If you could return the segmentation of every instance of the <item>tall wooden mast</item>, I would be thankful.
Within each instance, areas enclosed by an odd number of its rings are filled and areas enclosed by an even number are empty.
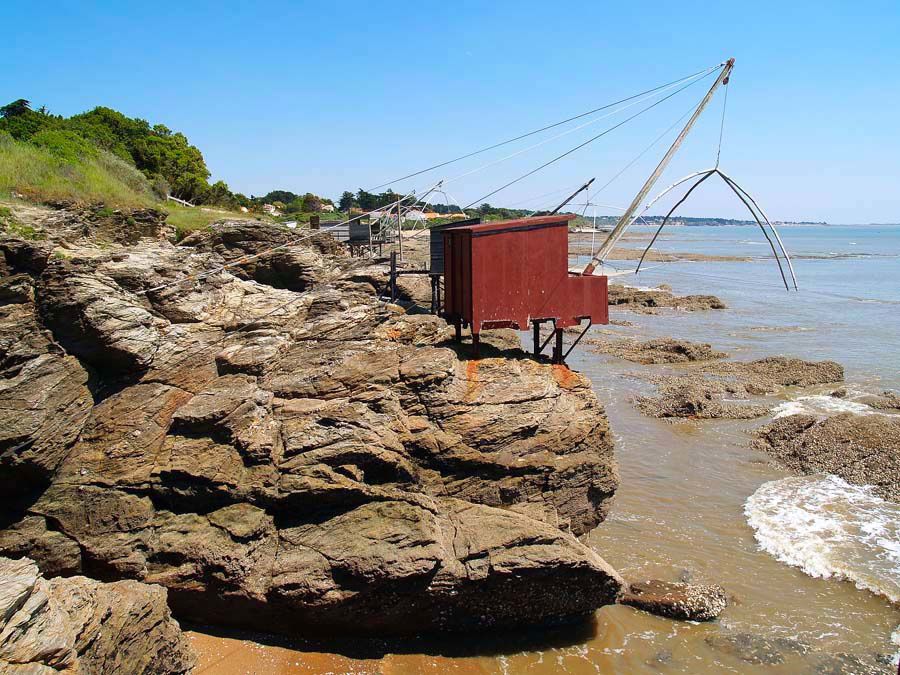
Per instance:
[[[591,275],[609,254],[624,232],[636,218],[637,210],[668,165],[684,140],[720,85],[726,84],[734,65],[734,58],[730,58],[724,65],[719,75],[682,130],[658,165],[619,220],[614,228],[583,271],[583,275]]]

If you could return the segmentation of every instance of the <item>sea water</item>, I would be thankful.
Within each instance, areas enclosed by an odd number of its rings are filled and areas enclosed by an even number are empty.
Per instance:
[[[192,633],[207,672],[510,673],[586,673],[857,672],[857,658],[891,673],[897,670],[887,662],[900,643],[898,592],[898,505],[882,501],[868,489],[828,476],[794,477],[749,446],[754,429],[779,414],[799,411],[825,416],[843,411],[871,413],[855,399],[900,385],[900,227],[868,226],[783,227],[781,234],[794,262],[801,291],[786,292],[766,241],[755,227],[680,227],[665,231],[655,247],[664,252],[746,257],[748,261],[648,263],[651,269],[612,280],[646,288],[668,283],[676,293],[712,293],[729,305],[720,311],[638,314],[613,308],[610,330],[624,337],[668,336],[710,343],[739,361],[780,354],[809,359],[834,359],[845,366],[847,399],[830,397],[833,387],[787,390],[771,401],[774,413],[764,419],[668,422],[643,416],[634,408],[633,397],[653,390],[644,376],[680,366],[644,366],[593,353],[585,343],[570,356],[570,366],[589,376],[610,420],[622,479],[609,519],[583,539],[627,578],[720,583],[729,595],[729,606],[718,621],[700,624],[669,621],[623,606],[604,607],[586,627],[516,636],[448,636],[444,645],[422,653],[400,649],[372,659],[310,650],[292,642],[249,637],[224,638]],[[772,645],[764,663],[753,649],[713,647],[718,638],[737,637],[737,644]],[[651,230],[638,227],[624,246],[637,249],[646,244]],[[636,264],[626,260],[614,263],[625,271]]]

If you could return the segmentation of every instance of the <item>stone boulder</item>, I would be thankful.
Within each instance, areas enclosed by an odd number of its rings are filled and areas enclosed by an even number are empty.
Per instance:
[[[663,617],[687,621],[707,621],[717,618],[727,606],[727,599],[724,589],[715,585],[697,585],[679,582],[668,582],[653,580],[644,582],[633,582],[621,597],[619,602]]]
[[[0,470],[8,495],[48,483],[67,452],[76,439],[91,410],[93,399],[87,386],[88,374],[74,357],[55,354],[43,354],[29,361],[12,377],[0,381]]]
[[[38,283],[38,304],[43,321],[66,350],[99,370],[108,371],[142,370],[147,368],[162,343],[161,329],[167,322],[152,313],[141,304],[138,298],[126,292],[111,278],[98,271],[89,263],[81,265],[68,261],[51,261]]]
[[[592,351],[599,353],[613,355],[639,364],[663,364],[707,361],[725,358],[727,354],[712,349],[711,345],[704,343],[694,343],[689,341],[670,338],[656,338],[642,342],[634,339],[602,340],[592,337],[589,341]]]
[[[766,415],[770,410],[769,406],[752,404],[725,402],[722,395],[725,391],[720,383],[705,381],[701,378],[673,377],[663,381],[656,396],[641,396],[636,399],[638,407],[645,415],[661,418],[712,419],[751,419]]]
[[[881,414],[861,415],[844,413],[823,419],[810,415],[793,415],[778,419],[758,430],[751,446],[774,457],[778,463],[795,472],[803,474],[826,473],[837,475],[850,483],[875,486],[877,494],[886,499],[900,503],[900,419]]]
[[[834,383],[843,381],[843,367],[834,361],[809,361],[783,356],[775,356],[747,362],[735,361],[714,361],[696,365],[686,372],[673,375],[649,375],[650,379],[658,384],[658,396],[637,396],[636,403],[643,413],[652,417],[708,419],[718,418],[733,419],[751,419],[766,415],[771,410],[771,405],[735,403],[732,399],[746,399],[752,396],[775,394],[787,387]]]
[[[5,673],[40,674],[63,673],[177,675],[190,672],[196,660],[190,646],[168,611],[165,589],[129,581],[104,584],[82,577],[44,579],[33,562],[27,559],[15,560],[0,557],[0,670]]]
[[[43,466],[43,482],[0,513],[0,553],[32,556],[46,573],[133,580],[164,585],[176,615],[215,624],[229,623],[273,631],[390,634],[532,624],[581,616],[616,600],[624,582],[598,555],[575,539],[604,520],[619,481],[605,413],[585,377],[565,367],[533,362],[505,334],[483,360],[469,360],[466,348],[447,342],[447,325],[433,316],[412,316],[376,297],[380,267],[325,253],[327,240],[289,250],[305,266],[276,281],[256,267],[220,268],[285,237],[281,228],[256,224],[225,225],[192,237],[185,248],[154,240],[105,251],[70,249],[70,260],[52,260],[37,282],[37,311],[13,316],[30,336],[0,384],[20,391],[35,378],[16,379],[16,372],[50,355],[55,363],[79,365],[91,378],[70,377],[46,389],[57,396],[75,387],[90,387],[77,420],[65,417],[65,400],[45,406],[62,428],[57,447],[32,441],[33,464]],[[13,477],[9,462],[0,465],[0,480]]]
[[[645,313],[655,313],[661,308],[669,308],[687,311],[696,311],[725,309],[726,305],[718,297],[710,295],[696,295],[678,296],[674,295],[669,287],[647,290],[614,284],[609,286],[608,293],[608,301],[610,306]]]
[[[89,386],[90,375],[77,358],[66,354],[56,345],[50,332],[43,329],[33,302],[34,295],[30,275],[18,275],[15,285],[23,291],[0,305],[0,471],[6,496],[9,500],[49,483],[55,471],[76,439],[94,404]]]
[[[204,251],[209,251],[221,256],[228,263],[242,263],[232,268],[233,273],[244,279],[252,279],[274,287],[298,291],[310,289],[323,280],[329,269],[322,254],[339,255],[343,253],[342,247],[328,232],[299,231],[260,222],[242,220],[217,222],[211,228],[193,233],[183,240],[180,244]],[[302,246],[290,246],[296,240],[301,240]]]

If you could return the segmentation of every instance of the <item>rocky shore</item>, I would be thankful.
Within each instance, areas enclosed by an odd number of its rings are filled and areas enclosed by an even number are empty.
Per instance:
[[[751,419],[765,416],[772,410],[772,403],[744,402],[752,397],[775,394],[787,387],[805,387],[818,384],[843,382],[843,367],[832,361],[812,362],[794,358],[775,356],[747,362],[725,361],[702,363],[676,374],[657,374],[649,376],[657,384],[658,392],[656,396],[639,396],[636,400],[639,409],[648,416],[664,418],[727,419]]]
[[[720,310],[726,308],[725,302],[713,295],[696,295],[678,296],[673,293],[671,288],[666,285],[662,285],[654,289],[641,289],[612,283],[609,287],[609,304],[614,307],[627,309],[638,312],[652,314],[663,308],[669,308],[687,311]]]
[[[139,675],[180,675],[191,672],[195,662],[193,651],[178,624],[171,617],[164,588],[128,581],[105,584],[81,577],[45,579],[31,560],[0,558],[0,671],[9,675],[51,675],[57,673],[71,674],[114,675],[124,673]]]
[[[658,364],[686,363],[721,359],[727,357],[726,353],[714,350],[709,344],[692,342],[670,338],[659,338],[643,341],[632,338],[618,339],[604,339],[592,338],[588,341],[591,346],[591,350],[597,353],[611,355],[633,362],[647,365]]]
[[[792,415],[779,419],[757,431],[752,447],[770,454],[780,464],[799,474],[827,473],[839,476],[850,483],[875,486],[876,492],[884,499],[900,502],[900,418],[876,414],[864,415],[845,413],[822,419],[809,415]]]
[[[328,234],[250,261],[247,257],[297,236],[284,228],[243,222],[222,223],[175,246],[161,219],[136,243],[108,228],[44,228],[34,240],[2,239],[0,335],[0,479],[12,489],[0,515],[0,555],[32,557],[45,575],[86,575],[105,582],[126,579],[162,585],[177,617],[278,631],[402,634],[431,630],[523,625],[581,616],[617,599],[625,583],[606,562],[576,538],[603,521],[618,483],[612,440],[602,407],[584,377],[563,367],[537,363],[513,349],[473,362],[452,345],[442,320],[412,315],[378,300],[384,269],[340,255]],[[64,223],[79,218],[55,214]]]

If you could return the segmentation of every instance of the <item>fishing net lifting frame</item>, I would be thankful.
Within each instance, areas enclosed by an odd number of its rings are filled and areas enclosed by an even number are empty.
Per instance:
[[[627,229],[661,199],[686,182],[696,179],[686,192],[668,212],[643,253],[634,273],[639,273],[645,259],[674,212],[688,199],[695,189],[713,175],[719,176],[749,210],[769,244],[786,290],[799,290],[791,259],[777,230],[753,197],[732,178],[719,168],[727,103],[727,87],[723,102],[715,164],[714,168],[692,173],[678,180],[651,200],[641,209],[642,204],[667,167],[696,122],[711,100],[719,87],[728,85],[734,66],[734,58],[724,62],[714,69],[707,69],[706,74],[712,74],[716,69],[720,70],[714,82],[700,102],[691,112],[691,116],[652,173],[617,222],[615,226],[603,243],[593,254],[591,260],[580,273],[569,271],[570,276],[614,276],[603,272],[597,273]],[[494,190],[472,204],[495,194],[560,160],[663,102],[678,92],[668,95],[616,125],[600,133]],[[561,362],[570,351],[562,352],[561,332],[553,318],[554,326],[553,332],[544,343],[539,345],[538,325],[535,326],[535,356],[539,355],[549,340],[556,336],[557,343],[554,353],[554,362]],[[445,162],[404,177],[408,178],[519,139],[557,125],[552,125],[541,129],[463,156],[449,162]],[[392,256],[390,279],[391,300],[396,297],[396,278],[400,273],[396,266],[396,258]],[[551,213],[557,213],[579,193],[588,190],[593,178],[577,190]],[[439,312],[441,302],[437,300],[433,289],[431,310]],[[428,273],[434,270],[411,270],[406,273]],[[585,202],[590,205],[592,195],[588,192]],[[398,204],[398,231],[401,223],[400,209]],[[459,317],[455,317],[457,332],[459,336]],[[473,342],[475,342],[477,331],[473,325]],[[787,274],[782,263],[782,257],[787,264]],[[690,83],[677,91],[681,91],[695,82]],[[670,129],[675,127],[681,120],[677,120]],[[577,118],[570,118],[559,125]],[[521,155],[521,151],[509,156]],[[497,162],[491,162],[484,166],[490,166]],[[473,172],[468,172],[459,177],[466,176]],[[438,185],[438,190],[442,185],[442,181]],[[668,131],[656,140],[661,139]]]
[[[657,202],[679,186],[693,179],[697,179],[668,212],[643,253],[634,273],[638,273],[647,255],[663,229],[676,209],[687,200],[696,188],[713,175],[718,175],[749,210],[769,244],[786,290],[799,289],[792,261],[777,230],[753,197],[732,178],[719,168],[722,146],[727,99],[727,88],[734,66],[734,58],[725,62],[722,71],[667,152],[602,245],[581,273],[585,275],[592,275],[597,267],[601,266],[627,228],[651,208]],[[727,86],[723,103],[715,165],[710,169],[692,173],[678,180],[649,201],[639,214],[637,210],[667,166],[696,121],[720,86]],[[786,262],[790,278],[789,283],[778,249]]]

